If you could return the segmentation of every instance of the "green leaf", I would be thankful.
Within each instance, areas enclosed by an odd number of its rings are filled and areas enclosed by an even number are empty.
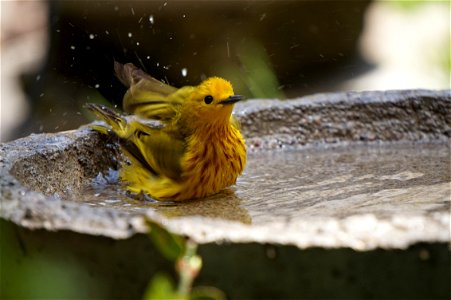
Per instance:
[[[174,234],[170,232],[164,228],[159,224],[151,220],[146,220],[149,227],[149,235],[152,240],[162,255],[164,255],[167,259],[175,262],[178,258],[184,255],[186,247],[186,243],[185,239],[181,236]]]
[[[209,286],[201,286],[193,288],[193,289],[189,298],[191,300],[225,300],[226,298],[225,293],[220,290],[217,288]]]
[[[174,299],[185,299],[179,296],[174,289],[173,284],[169,277],[163,274],[156,274],[153,278],[146,290],[143,299],[146,300]]]

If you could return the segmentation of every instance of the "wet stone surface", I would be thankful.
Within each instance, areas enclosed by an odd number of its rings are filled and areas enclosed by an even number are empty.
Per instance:
[[[436,144],[388,144],[371,146],[338,147],[331,149],[324,149],[270,153],[261,153],[250,155],[246,170],[235,186],[227,189],[218,194],[204,199],[185,202],[160,202],[147,199],[135,199],[124,192],[118,181],[118,172],[111,169],[105,174],[100,174],[83,189],[83,197],[69,200],[82,202],[94,207],[109,207],[133,214],[143,214],[149,209],[168,217],[201,216],[241,222],[245,224],[263,225],[273,222],[283,222],[302,218],[321,217],[334,217],[343,218],[358,214],[373,214],[378,217],[390,218],[393,214],[408,215],[424,214],[445,211],[450,208],[449,185],[451,178],[451,169],[448,163],[450,152],[446,145]]]
[[[405,91],[401,92],[348,93],[312,96],[284,102],[273,100],[253,100],[238,106],[237,111],[249,148],[248,165],[236,185],[208,198],[180,203],[160,202],[130,197],[122,189],[117,177],[118,162],[121,158],[116,144],[87,129],[53,134],[34,135],[0,146],[0,167],[1,217],[28,228],[67,229],[77,232],[103,235],[115,238],[126,238],[136,233],[145,232],[144,218],[150,218],[161,223],[170,230],[190,237],[200,243],[223,242],[257,242],[266,244],[293,245],[301,248],[314,247],[348,247],[359,250],[381,248],[404,248],[419,242],[449,242],[451,169],[449,164],[450,150],[449,146],[451,97],[449,91]]]

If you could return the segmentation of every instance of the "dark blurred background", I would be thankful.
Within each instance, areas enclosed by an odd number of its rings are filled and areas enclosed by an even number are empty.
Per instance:
[[[352,90],[407,88],[449,88],[449,3],[424,1],[360,1],[20,1],[2,2],[1,73],[1,142],[35,133],[73,129],[92,120],[82,107],[85,102],[110,103],[119,107],[125,89],[113,75],[113,61],[132,62],[157,78],[176,86],[195,85],[208,76],[222,76],[233,82],[236,92],[251,98],[291,98],[313,93]]]

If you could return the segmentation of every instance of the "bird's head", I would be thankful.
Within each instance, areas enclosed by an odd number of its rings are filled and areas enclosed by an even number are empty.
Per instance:
[[[202,82],[201,84],[194,88],[190,98],[189,104],[193,111],[193,114],[197,116],[200,121],[212,123],[219,122],[224,122],[229,120],[235,103],[243,99],[243,97],[239,95],[234,95],[233,87],[229,81],[218,77],[211,77]]]

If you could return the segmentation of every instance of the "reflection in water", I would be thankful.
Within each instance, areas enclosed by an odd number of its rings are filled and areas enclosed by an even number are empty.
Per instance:
[[[197,215],[206,217],[223,219],[225,220],[236,221],[247,224],[251,224],[252,220],[247,209],[242,206],[242,201],[236,194],[234,190],[236,188],[227,188],[219,193],[201,200],[194,200],[181,203],[175,203],[171,206],[162,206],[156,211],[158,211],[168,217],[193,216]]]
[[[433,212],[449,206],[449,184],[451,175],[448,161],[450,150],[446,145],[416,144],[418,145],[385,145],[381,147],[355,146],[351,148],[324,149],[263,153],[250,155],[245,172],[235,186],[205,199],[185,202],[164,202],[139,200],[127,196],[118,183],[117,172],[113,171],[103,176],[98,176],[84,192],[84,201],[94,206],[110,207],[133,213],[144,213],[148,208],[169,217],[202,216],[236,221],[248,224],[261,224],[276,221],[288,221],[295,218],[341,216],[370,213],[388,217],[394,213],[407,214]]]
[[[160,213],[167,217],[200,216],[214,218],[218,218],[226,220],[240,222],[246,224],[251,224],[251,218],[246,209],[241,205],[241,201],[234,192],[235,188],[227,188],[219,193],[203,199],[180,202],[170,201],[157,201],[146,196],[140,195],[131,195],[124,191],[118,178],[118,171],[111,170],[106,174],[100,174],[93,180],[92,184],[84,189],[83,194],[83,201],[92,206],[97,206],[110,207],[133,213],[143,213],[147,210],[150,209]]]

